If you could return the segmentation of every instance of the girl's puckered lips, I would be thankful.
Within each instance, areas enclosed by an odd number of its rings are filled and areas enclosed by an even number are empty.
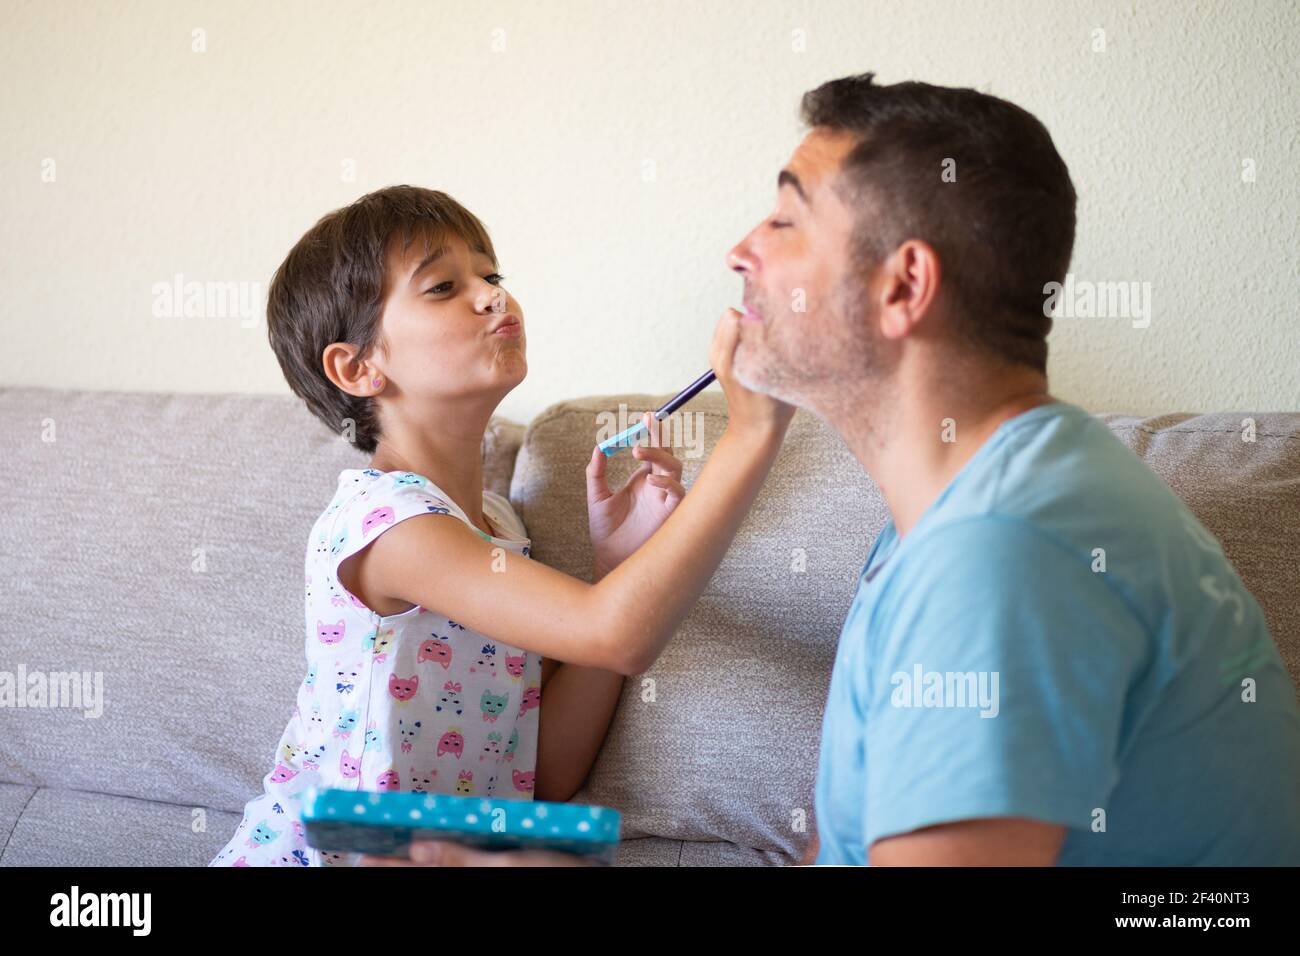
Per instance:
[[[522,326],[519,319],[512,314],[508,314],[495,324],[492,328],[490,334],[510,337],[511,336],[518,336],[522,334]]]

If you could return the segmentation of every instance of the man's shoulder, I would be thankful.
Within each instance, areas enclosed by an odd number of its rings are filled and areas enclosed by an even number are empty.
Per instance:
[[[915,530],[911,540],[904,538],[897,548],[897,570],[905,569],[912,575],[945,575],[960,568],[965,576],[992,579],[1011,578],[1024,562],[1032,560],[1042,566],[1086,564],[1087,550],[1075,540],[1071,531],[1031,515],[999,511],[954,515]]]
[[[991,455],[983,476],[971,476],[988,483],[988,493],[970,495],[982,510],[1040,528],[1060,539],[1090,536],[1111,521],[1121,524],[1142,523],[1168,523],[1176,517],[1178,502],[1171,489],[1098,418],[1075,406],[1065,406],[1066,410],[1037,429],[1026,428],[1013,433]],[[962,495],[954,503],[960,508]]]
[[[1161,563],[1179,550],[1190,513],[1169,486],[1116,437],[1102,421],[1075,406],[1066,406],[1066,411],[1035,427],[1011,432],[971,473],[962,475],[923,529],[929,538],[918,554],[961,541],[972,547],[1020,547],[1054,563],[1061,561],[1103,566],[1107,557],[1119,554],[1139,559],[1118,568],[1120,578]]]
[[[1087,554],[1076,545],[1060,539],[1051,530],[1016,516],[987,512],[957,516],[931,523],[900,538],[873,578],[862,583],[858,599],[879,612],[932,619],[960,617],[960,608],[1008,606],[1024,601],[1031,601],[1065,587],[1092,591],[1093,582],[1081,580],[1088,574]]]
[[[911,542],[905,537],[874,588],[861,594],[870,611],[863,621],[903,633],[984,631],[993,639],[1009,638],[1013,631],[1022,636],[1034,628],[1056,628],[1068,621],[1079,634],[1100,628],[1121,630],[1137,635],[1148,631],[1146,614],[1133,598],[1133,582],[1104,572],[1103,558],[1087,546],[1089,537],[1072,535],[1069,530],[1016,515],[991,512],[959,517],[935,523],[917,533]]]

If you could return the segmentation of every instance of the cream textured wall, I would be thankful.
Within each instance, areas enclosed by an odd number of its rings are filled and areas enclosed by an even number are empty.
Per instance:
[[[266,341],[264,317],[156,317],[154,284],[173,281],[236,282],[259,294],[290,245],[320,215],[374,188],[404,181],[448,190],[487,222],[529,326],[530,376],[501,409],[521,421],[558,399],[594,393],[676,390],[707,367],[707,343],[720,309],[739,300],[740,280],[724,268],[724,252],[771,208],[776,173],[799,139],[798,96],[826,78],[873,69],[882,83],[910,78],[986,89],[1032,110],[1050,129],[1080,192],[1080,226],[1072,271],[1083,280],[1150,282],[1150,327],[1119,318],[1062,320],[1052,338],[1053,390],[1094,410],[1300,410],[1300,317],[1297,303],[1300,146],[1300,11],[1285,0],[1202,2],[668,2],[106,2],[0,2],[0,281],[5,348],[0,353],[0,384],[137,390],[287,391]]]

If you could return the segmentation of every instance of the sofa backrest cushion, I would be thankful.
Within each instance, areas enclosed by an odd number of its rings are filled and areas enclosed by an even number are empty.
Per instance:
[[[294,396],[116,393],[0,388],[0,433],[13,476],[0,508],[0,557],[5,591],[0,638],[0,670],[41,675],[76,671],[102,674],[104,707],[98,718],[74,708],[0,709],[0,782],[80,789],[235,811],[259,791],[304,676],[303,569],[309,529],[335,492],[339,470],[365,466],[369,458],[327,430]],[[487,486],[506,495],[523,426],[494,418],[483,442]]]

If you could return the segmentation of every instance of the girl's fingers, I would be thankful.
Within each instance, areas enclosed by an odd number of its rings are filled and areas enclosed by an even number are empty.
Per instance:
[[[606,477],[606,464],[605,455],[599,450],[599,446],[594,446],[592,457],[586,469],[586,479],[589,504],[594,504],[602,501],[611,496]]]
[[[679,481],[664,475],[653,474],[647,477],[646,481],[663,490],[671,497],[679,499],[683,498],[686,492],[683,486]]]
[[[679,481],[682,474],[683,463],[678,459],[666,448],[656,448],[633,446],[633,454],[638,459],[652,464],[654,473],[671,477]]]

